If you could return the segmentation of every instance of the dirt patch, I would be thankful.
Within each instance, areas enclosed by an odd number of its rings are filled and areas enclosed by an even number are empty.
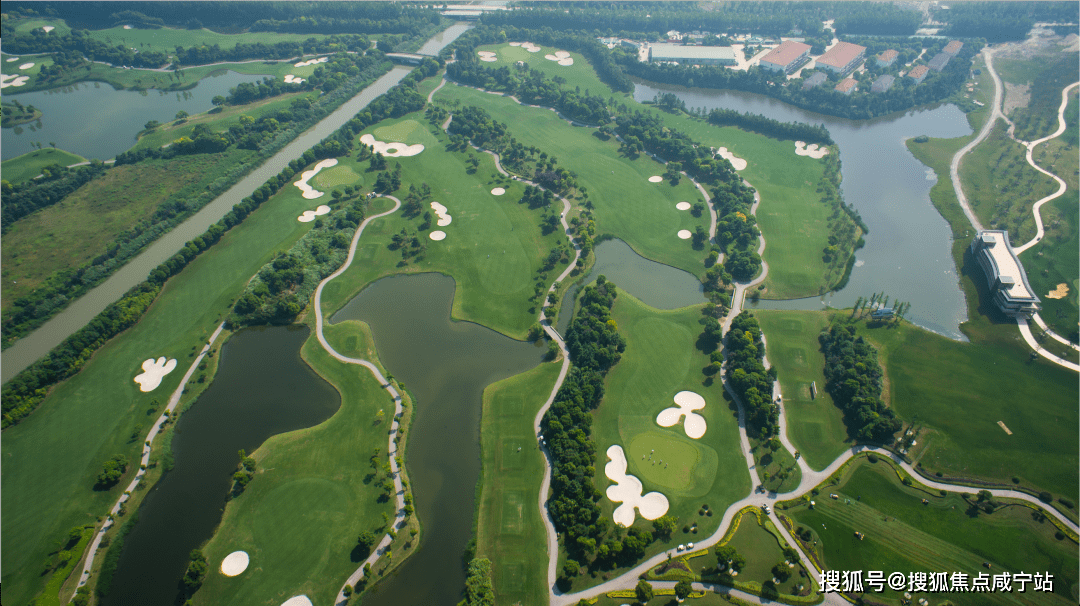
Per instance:
[[[1014,109],[1027,107],[1030,101],[1030,85],[1021,85],[1004,83],[1006,92],[1003,104],[1003,113],[1008,116]]]

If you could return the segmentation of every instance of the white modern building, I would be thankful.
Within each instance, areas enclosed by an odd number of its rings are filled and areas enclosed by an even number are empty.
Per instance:
[[[978,233],[970,245],[970,252],[985,274],[992,301],[1002,312],[1011,317],[1031,318],[1040,308],[1040,301],[1029,284],[1023,267],[1010,244],[1007,231],[1001,230],[986,230]]]

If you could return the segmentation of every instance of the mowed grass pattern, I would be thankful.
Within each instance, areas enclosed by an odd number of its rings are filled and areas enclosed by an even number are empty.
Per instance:
[[[547,363],[521,374],[490,385],[484,391],[480,434],[482,463],[477,519],[476,554],[492,561],[492,583],[501,603],[539,604],[545,602],[548,596],[546,534],[538,501],[544,466],[543,456],[539,450],[533,424],[535,416],[549,395],[562,363]]]
[[[332,603],[340,585],[366,555],[353,552],[359,532],[370,531],[381,537],[382,513],[393,516],[393,502],[379,502],[368,460],[377,447],[385,463],[387,448],[387,422],[376,419],[379,409],[392,412],[394,403],[368,370],[335,361],[321,346],[313,333],[302,347],[302,358],[341,393],[341,407],[331,418],[317,426],[271,437],[253,453],[260,469],[243,494],[229,502],[218,530],[204,549],[210,568],[205,584],[195,595],[195,604],[279,604],[294,595],[306,594],[317,603]],[[370,350],[370,335],[354,321],[326,327],[333,341],[353,341],[353,349]],[[245,550],[250,556],[250,567],[238,577],[225,577],[219,570],[223,557],[236,550]]]
[[[827,390],[824,372],[825,361],[817,336],[828,327],[828,315],[818,312],[755,310],[754,314],[762,328],[766,341],[766,354],[770,362],[777,370],[777,377],[780,382],[789,438],[810,466],[819,470],[825,468],[848,448],[846,427],[843,421],[843,413],[833,402]],[[817,397],[811,399],[810,386],[815,381],[817,386]]]

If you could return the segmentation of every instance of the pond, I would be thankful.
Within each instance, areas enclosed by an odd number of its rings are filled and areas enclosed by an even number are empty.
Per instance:
[[[172,444],[176,464],[150,491],[139,510],[139,521],[128,535],[105,606],[133,604],[167,605],[175,602],[180,581],[188,565],[190,551],[209,539],[220,520],[241,449],[251,452],[272,435],[316,425],[331,416],[341,404],[338,392],[309,368],[300,357],[300,349],[310,333],[304,326],[244,329],[231,337],[221,349],[219,368],[213,383],[178,420]]]
[[[152,89],[144,91],[116,90],[109,84],[98,82],[84,82],[57,89],[17,94],[5,94],[5,99],[15,99],[24,105],[32,105],[43,113],[40,121],[2,130],[2,159],[6,160],[36,149],[35,143],[54,146],[90,159],[110,159],[136,144],[136,136],[151,119],[164,123],[174,119],[178,111],[185,111],[192,115],[211,109],[213,96],[226,95],[241,82],[258,82],[265,76],[241,74],[221,69],[200,81],[194,88],[183,91],[165,91]]]
[[[414,494],[416,511],[423,529],[419,548],[395,574],[364,594],[363,604],[454,606],[460,601],[465,579],[462,557],[473,534],[476,489],[480,468],[479,428],[483,389],[489,384],[526,371],[538,365],[547,349],[511,339],[475,323],[452,321],[450,316],[455,286],[454,279],[436,273],[384,278],[369,286],[331,318],[333,322],[354,319],[370,324],[381,364],[404,384],[416,403],[407,449],[407,466]]]
[[[953,105],[924,107],[865,121],[855,121],[812,113],[762,95],[733,91],[722,91],[638,83],[634,95],[638,101],[651,100],[657,93],[674,93],[690,107],[723,108],[758,114],[781,121],[824,124],[839,147],[842,166],[842,190],[845,200],[857,209],[871,231],[865,236],[866,246],[856,253],[856,265],[845,289],[822,297],[828,305],[841,308],[853,305],[857,297],[883,291],[893,299],[912,303],[907,318],[916,324],[954,339],[964,339],[957,326],[966,319],[966,306],[951,252],[952,238],[948,224],[930,202],[929,192],[937,177],[907,151],[904,140],[920,135],[947,138],[969,135],[972,131],[963,112]],[[821,299],[815,298],[791,304],[800,309],[822,309]]]

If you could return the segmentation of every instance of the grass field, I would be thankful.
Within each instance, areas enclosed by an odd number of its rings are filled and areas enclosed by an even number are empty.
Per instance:
[[[1056,595],[1011,593],[980,594],[977,600],[964,601],[964,595],[949,594],[956,604],[1061,604],[1077,601],[1077,560],[1075,543],[1054,539],[1054,525],[1048,522],[1039,523],[1032,518],[1031,509],[1021,505],[1010,505],[991,514],[969,515],[967,502],[953,492],[943,496],[934,491],[904,486],[891,465],[883,460],[874,464],[861,457],[848,469],[839,485],[823,487],[812,511],[801,505],[787,512],[798,522],[811,530],[827,568],[843,570],[882,570],[887,575],[893,571],[964,572],[973,576],[980,573],[999,574],[1003,571],[1050,572],[1055,575]],[[884,594],[872,594],[875,598],[886,597],[894,604],[900,595],[887,590]],[[825,498],[825,492],[838,493],[839,499]],[[865,539],[860,540],[853,535],[856,531],[864,533]],[[993,564],[989,570],[982,566],[983,561]]]
[[[333,313],[365,285],[388,274],[433,271],[453,276],[457,284],[452,314],[454,318],[474,321],[514,338],[523,339],[539,313],[529,298],[533,296],[537,274],[549,249],[559,245],[568,246],[565,236],[558,231],[544,235],[539,227],[541,212],[518,203],[524,187],[516,182],[507,183],[495,172],[493,160],[487,154],[476,154],[480,164],[474,175],[467,172],[467,154],[445,151],[446,134],[429,125],[419,113],[381,124],[368,131],[406,134],[404,143],[423,143],[427,148],[418,156],[387,159],[391,169],[399,162],[402,167],[402,190],[396,195],[404,199],[410,185],[428,184],[435,200],[446,206],[453,222],[447,227],[431,226],[447,233],[446,239],[437,243],[428,239],[427,232],[417,232],[423,218],[406,218],[400,213],[374,221],[366,230],[357,252],[357,263],[338,279],[328,284],[323,293],[324,312]],[[391,236],[404,229],[417,234],[427,248],[420,259],[401,266],[400,252],[388,248]],[[373,184],[376,173],[367,172],[368,162],[358,163],[353,159],[341,158],[338,167],[347,167]],[[492,196],[489,191],[497,185],[507,190],[503,196]],[[565,267],[558,263],[546,283]],[[422,212],[432,210],[426,202]]]
[[[695,219],[690,213],[675,210],[677,201],[701,201],[700,193],[685,179],[675,188],[667,182],[649,184],[648,177],[665,172],[662,165],[644,156],[632,161],[618,155],[615,140],[604,142],[593,136],[594,130],[570,126],[547,109],[524,107],[509,99],[458,86],[448,85],[436,93],[436,98],[482,107],[496,120],[508,124],[510,134],[526,145],[534,145],[559,160],[559,164],[577,173],[579,185],[586,187],[593,203],[598,236],[610,234],[622,239],[642,256],[685,270],[699,277],[704,273],[704,250],[693,250],[691,241],[677,239],[677,231],[684,229],[693,231],[698,224],[708,230],[709,220],[707,215]]]
[[[170,160],[147,160],[137,164],[114,167],[69,195],[61,202],[27,216],[14,223],[4,235],[2,269],[5,281],[2,299],[5,310],[14,300],[26,295],[60,272],[74,269],[105,253],[118,234],[151,217],[160,204],[179,189],[201,183],[210,183],[218,174],[219,168],[247,161],[255,152],[233,148],[221,153],[177,157]]]
[[[540,71],[550,78],[559,77],[566,81],[563,87],[579,87],[582,92],[589,91],[590,94],[602,96],[606,98],[615,97],[633,104],[632,96],[626,93],[616,93],[606,84],[602,82],[585,57],[578,52],[569,52],[574,61],[572,66],[561,66],[556,62],[545,59],[545,55],[552,54],[559,49],[543,46],[541,51],[532,54],[519,46],[511,46],[507,43],[498,45],[485,45],[477,47],[476,51],[490,51],[496,53],[497,62],[485,63],[485,67],[497,68],[505,65],[513,67],[518,61],[523,61],[532,69]]]
[[[964,191],[976,215],[987,229],[1007,229],[1010,234],[1010,240],[1017,245],[1030,240],[1036,234],[1036,226],[1031,208],[1035,202],[1057,190],[1057,184],[1051,179],[1032,168],[1025,160],[1026,148],[1007,136],[1008,125],[999,120],[988,137],[966,156],[961,164],[960,176],[964,186]],[[1044,207],[1043,218],[1050,224],[1056,217],[1056,212],[1045,212],[1051,208]]]
[[[312,38],[320,40],[328,36],[321,34],[299,34],[268,32],[256,32],[233,34],[222,34],[204,28],[195,30],[166,28],[152,29],[125,29],[121,26],[107,29],[88,31],[88,37],[113,45],[121,44],[141,50],[153,50],[173,54],[177,46],[189,47],[210,46],[216,45],[224,50],[233,49],[238,43],[253,44],[260,43],[271,45],[281,42],[302,42]]]
[[[57,538],[75,524],[91,523],[115,501],[118,490],[99,492],[91,489],[104,460],[119,452],[135,460],[140,446],[128,438],[147,423],[143,412],[154,398],[163,402],[176,387],[195,350],[219,324],[250,277],[278,251],[286,249],[308,229],[295,218],[311,204],[294,188],[287,188],[254,212],[244,223],[227,233],[220,242],[173,278],[140,322],[103,346],[76,376],[57,386],[32,417],[5,431],[0,449],[7,464],[1,477],[5,520],[3,550],[3,581],[14,602],[25,603],[43,587],[44,579],[37,576],[39,566]],[[178,367],[154,392],[142,393],[133,381],[142,361],[152,356],[168,356],[178,359]]]
[[[374,489],[369,458],[377,447],[386,463],[386,425],[375,418],[379,409],[393,410],[393,401],[368,371],[337,362],[320,346],[313,333],[300,352],[305,361],[340,392],[342,406],[331,418],[317,426],[271,437],[253,453],[260,469],[243,494],[229,502],[218,530],[204,549],[210,568],[206,581],[195,595],[195,604],[279,604],[293,595],[306,594],[316,602],[331,603],[344,580],[368,554],[355,551],[357,535],[365,530],[384,535],[382,513],[392,516],[395,508],[391,501],[379,502],[380,491]],[[237,577],[229,578],[219,573],[220,561],[234,550],[245,550],[250,558],[249,569]],[[356,341],[356,349],[373,349],[369,335],[346,324],[327,327],[328,331]]]
[[[503,603],[540,604],[548,597],[546,533],[537,501],[545,463],[538,448],[533,426],[534,416],[549,395],[562,363],[547,363],[521,374],[488,386],[484,391],[481,433],[482,470],[477,515],[476,554],[491,560],[493,588]]]
[[[46,148],[21,155],[3,162],[0,166],[0,174],[2,178],[10,183],[15,184],[27,181],[41,174],[44,167],[56,164],[66,166],[87,161],[82,157],[60,149]]]
[[[843,413],[833,402],[825,387],[824,356],[820,351],[818,336],[828,325],[828,316],[819,312],[758,310],[753,313],[761,326],[767,342],[767,356],[771,364],[776,368],[782,391],[789,438],[812,469],[823,469],[848,448],[847,431],[843,421]],[[817,399],[810,398],[810,385],[813,381],[817,383]]]
[[[27,33],[35,29],[39,29],[45,26],[51,26],[55,28],[50,34],[58,34],[63,35],[69,33],[70,29],[62,19],[54,18],[46,18],[42,19],[36,18],[31,18],[22,20],[15,26],[15,31],[19,33]]]
[[[746,559],[746,565],[735,579],[740,583],[755,583],[759,586],[775,578],[772,572],[773,567],[785,561],[782,549],[777,537],[764,526],[760,524],[757,515],[751,513],[743,515],[737,530],[727,543]],[[803,565],[797,562],[790,562],[796,565],[788,569],[792,575],[788,580],[774,584],[781,594],[797,595],[801,592],[797,586],[810,584]],[[704,557],[707,562],[715,563],[716,558],[710,555]]]
[[[797,465],[792,453],[782,446],[772,451],[767,444],[750,437],[751,450],[755,459],[755,470],[762,485],[768,491],[782,493],[797,489],[801,483],[801,470]]]
[[[670,542],[656,541],[646,551],[646,557],[675,545],[708,537],[717,529],[721,516],[698,514],[704,504],[713,512],[723,512],[731,503],[748,494],[750,486],[744,460],[740,452],[736,415],[720,396],[720,382],[706,384],[701,369],[709,363],[708,357],[694,347],[700,331],[701,305],[666,312],[652,309],[620,290],[612,314],[627,342],[626,350],[621,360],[607,375],[604,401],[594,413],[593,433],[597,446],[595,485],[603,492],[611,483],[604,474],[607,448],[616,443],[627,452],[628,473],[641,479],[645,492],[658,491],[667,497],[671,506],[666,514],[678,518],[678,528]],[[704,436],[698,440],[687,438],[681,423],[669,428],[661,428],[655,420],[660,411],[674,405],[672,397],[682,390],[694,391],[705,398],[707,405],[697,412],[705,418],[708,427]],[[697,461],[692,469],[682,471],[689,482],[680,486],[666,473],[686,467],[696,456]],[[666,438],[665,452],[674,457],[661,472],[659,464],[648,460],[649,453],[657,462],[661,451],[657,446]],[[605,497],[599,503],[604,516],[610,519],[616,505]],[[574,591],[598,582],[587,577],[575,579]],[[636,524],[651,530],[651,523],[638,517]],[[684,533],[681,527],[695,525],[696,532]],[[607,574],[612,577],[625,571],[617,569]]]

